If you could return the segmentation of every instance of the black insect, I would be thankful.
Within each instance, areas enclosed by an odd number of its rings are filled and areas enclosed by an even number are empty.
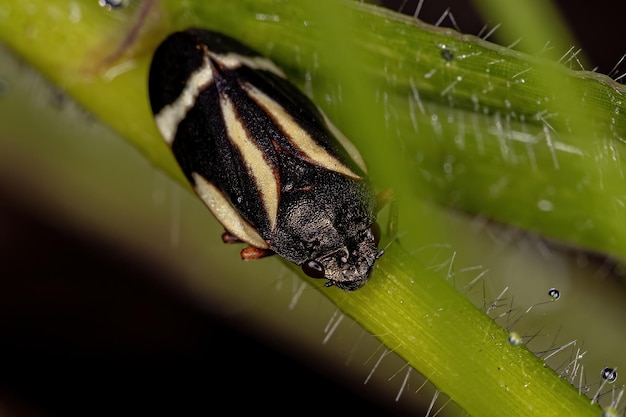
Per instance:
[[[377,248],[376,199],[361,156],[351,143],[308,98],[286,79],[282,71],[271,61],[238,41],[219,33],[193,28],[168,36],[154,53],[149,76],[149,95],[158,130],[171,148],[182,170],[200,197],[225,228],[224,242],[245,242],[251,245],[240,252],[243,259],[256,259],[275,253],[302,267],[307,276],[328,279],[326,284],[350,291],[360,288],[368,281],[375,262],[383,253]]]

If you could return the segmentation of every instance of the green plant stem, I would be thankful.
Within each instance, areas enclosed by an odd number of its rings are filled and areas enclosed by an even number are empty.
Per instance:
[[[330,291],[325,294],[345,313],[358,318],[364,327],[381,340],[383,344],[407,360],[409,364],[426,376],[438,389],[447,394],[472,415],[499,415],[505,406],[509,416],[548,415],[569,415],[576,409],[575,415],[597,415],[598,411],[565,380],[559,377],[538,358],[524,347],[508,344],[508,333],[490,320],[438,274],[429,273],[414,263],[411,255],[399,247],[393,247],[380,259],[375,278],[363,290],[353,293]]]

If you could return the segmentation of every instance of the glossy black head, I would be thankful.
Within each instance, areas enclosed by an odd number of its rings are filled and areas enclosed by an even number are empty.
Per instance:
[[[344,246],[332,252],[324,254],[314,259],[309,260],[302,264],[303,271],[310,277],[328,279],[326,286],[335,286],[346,291],[354,291],[365,285],[369,280],[375,261],[383,254],[378,249],[378,238],[374,233],[377,228],[376,224],[355,237]]]

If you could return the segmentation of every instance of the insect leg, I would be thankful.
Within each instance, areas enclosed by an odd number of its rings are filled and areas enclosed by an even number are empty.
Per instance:
[[[250,246],[243,249],[240,254],[243,260],[253,260],[258,259],[269,256],[274,255],[275,252],[269,249],[258,248],[253,246]]]
[[[241,243],[244,241],[240,240],[237,236],[231,234],[226,231],[220,236],[222,237],[222,241],[227,244],[237,243]]]
[[[386,234],[387,234],[393,242],[397,237],[398,215],[398,207],[393,190],[388,188],[383,190],[376,196],[377,212],[379,213],[384,207],[388,205],[389,209]]]
[[[275,252],[269,249],[265,249],[252,246],[250,246],[243,249],[240,254],[243,260],[250,260],[259,259],[265,257],[270,256],[275,254]],[[224,243],[228,244],[239,243],[245,243],[236,236],[229,233],[230,232],[225,231],[222,235],[222,239]]]
[[[389,188],[386,188],[376,195],[376,211],[379,212],[387,205],[393,203],[395,200],[395,195],[393,190]]]

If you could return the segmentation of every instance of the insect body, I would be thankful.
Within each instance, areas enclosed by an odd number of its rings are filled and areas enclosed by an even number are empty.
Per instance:
[[[149,81],[150,100],[158,129],[197,193],[226,230],[224,242],[242,241],[251,245],[240,252],[243,259],[255,259],[275,253],[302,267],[309,276],[328,279],[326,286],[334,285],[345,290],[357,290],[368,281],[374,262],[383,252],[378,250],[375,234],[376,202],[363,160],[357,150],[310,100],[286,79],[283,73],[273,62],[241,43],[222,34],[201,29],[190,29],[170,35],[157,49],[150,68]]]

